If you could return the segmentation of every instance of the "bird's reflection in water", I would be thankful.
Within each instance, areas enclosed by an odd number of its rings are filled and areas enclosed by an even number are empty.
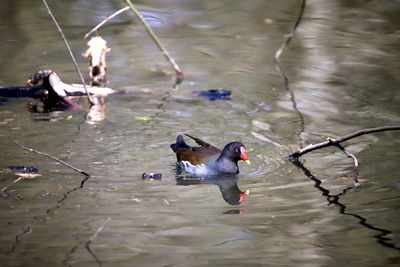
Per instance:
[[[224,214],[243,214],[246,212],[242,209],[231,209],[229,210],[222,213]]]
[[[243,193],[239,188],[237,184],[238,179],[238,175],[227,175],[225,176],[205,177],[201,178],[187,177],[177,177],[176,182],[177,180],[177,185],[186,185],[186,186],[190,185],[207,184],[214,184],[218,186],[223,198],[228,204],[233,205],[238,205],[245,201],[245,197],[248,195],[248,191]],[[233,212],[236,213],[241,213],[239,212]]]

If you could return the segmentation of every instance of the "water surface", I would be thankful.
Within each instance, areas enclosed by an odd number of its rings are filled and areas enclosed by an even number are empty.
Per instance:
[[[308,1],[302,21],[294,38],[282,55],[281,67],[289,81],[287,85],[272,58],[297,18],[300,4],[293,1],[138,1],[138,7],[187,76],[177,90],[172,90],[174,77],[168,64],[136,18],[126,13],[113,20],[99,32],[113,50],[107,55],[109,86],[128,93],[106,97],[104,108],[88,114],[88,104],[82,99],[78,101],[84,109],[65,113],[30,114],[26,107],[33,99],[9,99],[0,106],[1,186],[5,186],[18,177],[6,167],[10,165],[36,166],[42,176],[33,180],[25,180],[15,184],[0,198],[1,230],[0,258],[5,266],[59,265],[74,266],[224,266],[336,266],[340,264],[355,266],[396,266],[400,263],[399,192],[399,133],[389,132],[368,135],[346,142],[347,149],[357,156],[361,164],[362,186],[343,195],[343,190],[353,185],[353,164],[339,149],[327,148],[304,156],[304,166],[312,173],[307,175],[283,157],[301,146],[340,136],[362,128],[400,124],[399,91],[399,4],[395,1],[376,1],[360,4],[343,1]],[[23,85],[28,76],[39,69],[54,69],[66,83],[79,81],[60,37],[41,2],[7,1],[0,8],[0,52],[2,60],[0,67],[0,86]],[[224,200],[216,184],[176,185],[175,157],[169,146],[181,133],[188,133],[222,148],[228,142],[238,140],[246,145],[252,165],[240,164],[241,174],[238,180],[240,190],[250,189],[250,194],[241,205],[231,205]],[[65,32],[85,75],[88,61],[80,55],[86,50],[85,33],[107,16],[124,5],[119,1],[77,1],[48,1]],[[91,174],[81,188],[83,176],[52,160],[23,150],[9,139],[8,135],[30,147],[58,157]],[[191,91],[221,88],[232,91],[232,101],[212,101],[192,96]],[[142,172],[159,172],[163,174],[162,181],[142,181]],[[152,117],[151,121],[137,120],[138,117]]]

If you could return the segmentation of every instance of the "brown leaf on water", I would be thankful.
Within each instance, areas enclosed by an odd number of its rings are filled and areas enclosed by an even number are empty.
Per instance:
[[[42,176],[41,174],[35,173],[15,173],[15,175],[22,177],[24,179],[34,179],[40,176]]]

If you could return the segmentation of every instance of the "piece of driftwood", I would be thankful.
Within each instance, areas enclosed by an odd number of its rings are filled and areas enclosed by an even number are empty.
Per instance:
[[[68,104],[74,108],[81,108],[75,104],[69,96],[85,96],[87,91],[91,95],[100,97],[119,92],[118,90],[113,89],[106,87],[90,86],[86,86],[86,90],[82,84],[70,84],[63,82],[57,74],[53,71],[49,70],[41,71],[34,74],[26,83],[34,85],[42,79],[44,89],[47,89],[50,93],[45,95],[41,97],[43,101],[49,102],[50,101],[56,100],[57,96],[61,98],[61,100]],[[56,95],[53,94],[52,99],[44,99],[45,96],[49,96],[54,91]],[[93,105],[96,103],[92,98]]]
[[[76,96],[80,96],[85,95],[86,92],[82,84],[71,84],[63,82],[57,74],[57,73],[51,70],[42,70],[35,73],[27,80],[27,84],[32,86],[38,84],[42,80],[44,84],[44,88],[49,85],[59,95]],[[121,92],[121,91],[114,89],[106,87],[92,86],[87,86],[87,89],[90,94],[96,96],[106,96],[112,94]]]
[[[32,75],[27,81],[28,86],[0,87],[0,97],[27,97],[40,98],[48,111],[55,110],[63,110],[71,108],[81,108],[70,98],[73,96],[87,96],[86,91],[82,84],[71,84],[63,82],[57,74],[51,70],[40,70]],[[121,91],[106,87],[92,86],[87,86],[87,91],[95,97],[104,97],[110,94],[120,93]],[[95,105],[96,101],[94,101]]]
[[[101,36],[96,36],[91,38],[91,39],[87,44],[89,47],[83,55],[89,59],[89,76],[92,81],[92,85],[100,85],[106,81],[106,72],[107,66],[105,57],[107,52],[111,50],[107,45],[107,42]]]
[[[60,34],[69,53],[74,65],[80,79],[82,83],[84,89],[88,97],[88,99],[92,106],[93,104],[94,106],[94,102],[87,88],[82,74],[77,63],[73,53],[65,36],[62,30],[48,5],[46,0],[42,0],[48,12],[48,13]]]

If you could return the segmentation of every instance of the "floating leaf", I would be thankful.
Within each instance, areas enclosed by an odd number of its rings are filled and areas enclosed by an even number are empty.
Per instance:
[[[137,120],[142,120],[147,121],[148,120],[152,120],[152,117],[142,116],[135,116],[134,119]]]

